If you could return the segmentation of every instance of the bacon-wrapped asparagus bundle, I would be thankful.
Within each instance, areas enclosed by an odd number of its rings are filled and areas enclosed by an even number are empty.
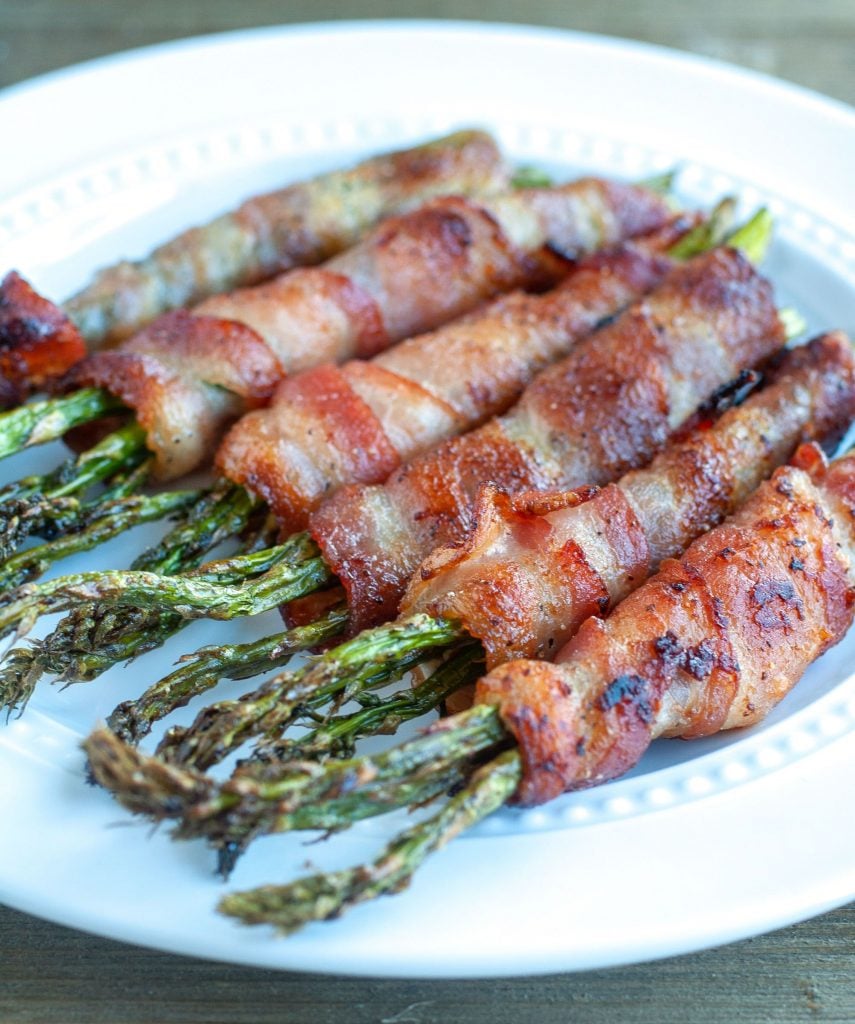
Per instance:
[[[269,922],[288,932],[311,920],[335,916],[354,903],[382,893],[398,891],[428,853],[510,799],[527,806],[616,777],[636,763],[653,739],[662,736],[693,738],[757,723],[787,694],[814,660],[845,636],[855,615],[855,456],[843,457],[828,468],[820,449],[810,444],[798,450],[792,465],[778,469],[731,518],[694,542],[680,560],[665,560],[660,572],[623,601],[608,619],[589,618],[554,662],[517,660],[496,669],[478,683],[475,708],[434,725],[425,735],[384,754],[342,763],[302,775],[294,764],[276,779],[269,770],[254,786],[249,774],[224,793],[199,773],[175,769],[131,751],[104,729],[93,734],[85,744],[96,778],[116,791],[134,809],[142,809],[145,774],[156,796],[147,809],[165,810],[171,797],[192,806],[181,833],[230,836],[238,826],[258,830],[264,820],[288,827],[339,827],[368,813],[432,795],[439,779],[472,777],[436,816],[406,831],[370,868],[357,868],[228,897],[221,907],[248,922]],[[464,759],[492,755],[495,759],[476,771]]]
[[[525,771],[515,799],[522,804],[541,803],[565,791],[599,783],[620,775],[636,763],[651,741],[660,736],[698,737],[759,722],[792,688],[813,660],[841,639],[851,624],[855,605],[855,456],[845,457],[827,469],[820,450],[808,445],[797,453],[793,466],[781,469],[726,523],[696,541],[681,560],[665,560],[660,573],[625,601],[608,620],[588,619],[551,665],[535,661],[514,661],[495,670],[477,684],[476,701],[496,706],[502,719],[519,742]]]
[[[0,454],[8,454],[35,440],[41,442],[114,409],[118,400],[133,409],[155,460],[155,476],[168,480],[196,468],[212,454],[225,426],[249,408],[265,403],[283,376],[326,362],[369,356],[416,332],[430,330],[508,288],[540,284],[566,269],[554,250],[573,256],[664,225],[670,216],[665,200],[646,188],[585,179],[552,189],[519,190],[476,202],[454,196],[435,200],[407,214],[384,221],[360,243],[320,267],[295,269],[268,283],[206,300],[192,312],[168,313],[117,349],[95,353],[73,368],[65,383],[83,390],[40,407],[25,406],[0,418]],[[104,408],[93,407],[91,386],[103,397]]]
[[[576,264],[559,287],[543,296],[514,292],[434,332],[409,339],[369,360],[351,360],[339,368],[329,364],[287,379],[276,390],[268,408],[249,413],[226,435],[215,461],[223,478],[245,485],[257,498],[265,499],[286,531],[304,527],[308,512],[343,482],[380,482],[400,463],[451,435],[463,432],[504,411],[536,373],[569,351],[575,342],[662,280],[673,262],[662,251],[675,242],[683,252],[693,237],[699,251],[709,242],[713,221],[689,229],[690,219],[682,216],[637,244],[628,243]],[[0,583],[7,587],[28,580],[27,566],[50,558],[50,545],[35,554],[23,553],[0,567]],[[108,534],[112,508],[107,505],[95,521],[98,538]],[[125,528],[125,509],[115,511],[116,532]],[[86,537],[81,537],[73,550],[86,550]]]
[[[10,273],[0,286],[0,405],[15,404],[82,358],[105,342],[130,336],[161,313],[198,302],[208,296],[254,283],[296,266],[317,264],[356,243],[362,233],[382,218],[443,194],[487,194],[507,187],[510,175],[494,141],[484,131],[461,131],[416,147],[372,157],[349,169],[331,172],[251,199],[209,223],[184,232],[136,263],[124,261],[98,272],[93,281],[59,308],[36,294],[17,274]]]
[[[337,368],[328,364],[282,382],[268,407],[247,414],[232,428],[218,451],[216,465],[221,474],[265,500],[285,533],[305,528],[308,514],[343,483],[381,483],[399,465],[451,436],[456,436],[503,412],[540,370],[568,353],[580,339],[662,281],[675,262],[662,251],[685,234],[689,223],[682,218],[638,244],[629,243],[583,262],[555,289],[541,296],[515,292],[433,333],[411,338],[370,360],[351,361]]]

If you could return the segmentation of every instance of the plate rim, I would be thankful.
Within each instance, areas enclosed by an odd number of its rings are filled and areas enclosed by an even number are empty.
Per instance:
[[[49,87],[85,72],[99,73],[103,66],[122,65],[133,60],[147,60],[165,51],[182,52],[188,48],[204,50],[212,45],[241,45],[258,37],[270,38],[285,35],[352,34],[356,32],[381,33],[424,28],[455,34],[494,34],[526,38],[566,39],[618,52],[627,48],[665,59],[669,64],[702,68],[727,75],[739,83],[753,82],[772,87],[774,92],[793,95],[817,105],[827,113],[830,108],[846,116],[848,129],[855,131],[855,111],[842,101],[825,98],[809,89],[784,82],[762,73],[736,68],[723,62],[652,44],[612,37],[554,29],[489,22],[410,19],[317,23],[241,30],[175,40],[104,57],[55,71],[9,88],[0,93],[0,111],[6,101],[26,96],[28,88]],[[111,932],[99,925],[97,934],[198,956],[257,964],[257,959],[222,955],[165,944],[162,938],[145,939],[139,935],[131,937],[120,929]],[[318,963],[300,964],[276,962],[263,964],[288,969],[305,969],[376,976],[376,965],[324,966]],[[666,956],[703,947],[709,943],[708,936],[697,945],[678,950],[666,950],[650,956]],[[803,912],[805,917],[838,904],[826,902]],[[543,971],[586,969],[590,964],[577,968],[572,965],[550,966]],[[66,917],[54,914],[49,918],[76,927],[82,927]],[[440,976],[488,976],[478,971],[446,974]],[[384,976],[416,977],[411,968],[401,975],[393,970]],[[4,897],[5,902],[24,910],[29,908]],[[855,894],[854,886],[839,902],[845,902]],[[634,962],[638,960],[616,959],[611,964]],[[742,934],[757,934],[753,925]],[[538,973],[538,968],[528,965],[527,972]],[[43,915],[34,905],[28,912]],[[768,927],[775,927],[784,922],[774,921]],[[512,973],[500,968],[495,974]],[[60,172],[54,172],[45,180],[50,180]],[[432,973],[422,976],[439,977]]]

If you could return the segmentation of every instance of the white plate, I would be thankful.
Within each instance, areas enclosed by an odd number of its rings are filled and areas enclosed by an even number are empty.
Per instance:
[[[57,298],[81,284],[98,264],[143,252],[163,238],[255,191],[370,152],[460,125],[481,124],[496,130],[510,154],[567,175],[591,170],[633,178],[680,163],[682,197],[705,202],[734,189],[747,209],[762,199],[770,204],[780,227],[768,267],[785,301],[797,303],[816,327],[855,327],[855,221],[850,197],[855,158],[855,117],[849,109],[760,76],[641,45],[541,30],[414,22],[265,30],[164,46],[87,65],[10,91],[0,101],[0,138],[17,140],[14,160],[0,162],[0,268],[15,265]],[[527,813],[503,812],[432,859],[408,892],[281,942],[266,930],[242,929],[212,912],[223,886],[212,877],[210,855],[200,844],[180,845],[129,821],[106,794],[83,785],[78,740],[117,703],[163,673],[178,652],[225,634],[224,627],[198,624],[168,649],[86,687],[40,689],[25,717],[0,731],[0,822],[0,898],[13,906],[94,932],[185,953],[273,967],[392,976],[503,975],[594,967],[660,957],[748,936],[823,911],[855,896],[851,780],[855,764],[855,635],[829,654],[762,728],[690,744],[660,742],[630,777]],[[287,879],[312,864],[326,867],[368,857],[401,818],[364,824],[330,843],[305,847],[300,837],[265,838],[243,859],[229,888]],[[235,637],[278,626],[272,614],[262,622],[229,627]],[[102,561],[126,558],[121,542]],[[36,452],[25,459],[33,468],[46,457]]]

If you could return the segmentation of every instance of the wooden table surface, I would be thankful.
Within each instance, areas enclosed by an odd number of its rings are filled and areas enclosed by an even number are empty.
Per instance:
[[[86,936],[0,906],[0,1022],[225,1022],[333,1024],[441,1024],[606,1022],[663,1023],[855,1021],[855,905],[772,934],[715,950],[648,965],[579,974],[484,982],[378,981],[276,973],[176,957]],[[278,3],[266,0],[0,0],[0,88],[47,70],[104,54],[182,36],[278,23],[366,17],[452,17],[533,23],[622,36],[668,45],[763,70],[855,104],[855,0],[637,0],[607,4],[599,0],[441,0],[408,4],[393,0],[302,0]],[[3,151],[14,153],[12,140],[4,140]]]

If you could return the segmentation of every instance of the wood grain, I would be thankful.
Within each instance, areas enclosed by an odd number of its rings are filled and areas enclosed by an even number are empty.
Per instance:
[[[165,1021],[196,1022],[228,1021],[237,1024],[404,1024],[569,1024],[572,1020],[592,1024],[749,1024],[817,1021],[851,1024],[855,1010],[852,949],[855,942],[855,906],[773,934],[708,952],[633,967],[531,979],[444,982],[354,979],[280,973],[186,959],[81,935],[8,910],[0,910],[0,1019],[6,1024],[95,1024],[161,1024]]]
[[[828,1021],[852,1024],[855,1012],[855,905],[773,934],[704,953],[628,968],[533,979],[454,982],[401,982],[283,974],[185,959],[88,936],[0,907],[0,1020],[5,1024],[76,1024],[84,1022],[292,1022],[296,1024],[499,1024],[584,1022],[588,1024],[684,1024]],[[855,104],[855,3],[851,0],[640,0],[607,4],[599,0],[431,0],[404,4],[401,0],[43,0],[0,0],[0,87],[91,57],[188,35],[278,23],[365,17],[451,17],[533,23],[635,38],[728,60],[803,84]]]
[[[683,49],[749,66],[814,88],[850,103],[855,103],[855,4],[850,0],[719,0],[638,0],[605,4],[600,0],[459,0],[288,0],[278,3],[267,0],[57,0],[0,0],[0,86],[64,65],[108,53],[198,33],[224,31],[270,24],[355,18],[418,17],[458,18],[532,23],[628,37]]]

